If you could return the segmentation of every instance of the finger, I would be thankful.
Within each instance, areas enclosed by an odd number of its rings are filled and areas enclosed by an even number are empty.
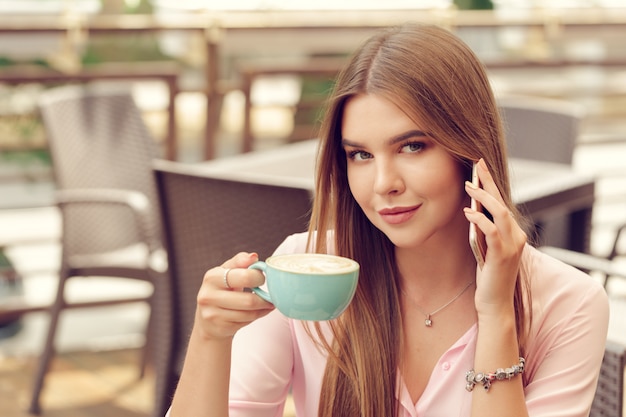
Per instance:
[[[518,226],[517,222],[506,205],[490,194],[485,190],[476,187],[469,182],[466,182],[466,190],[469,196],[475,199],[491,214],[491,219],[481,211],[474,210],[468,207],[464,208],[465,215],[468,220],[474,223],[487,235],[494,233],[498,230],[509,232],[513,229]]]
[[[492,200],[484,205],[492,212],[493,222],[483,213],[472,209],[468,207],[464,207],[464,214],[469,221],[475,224],[484,233],[488,247],[487,254],[488,259],[490,253],[496,253],[500,255],[520,254],[528,238],[506,206],[499,203],[491,196],[486,194],[485,190],[478,190],[485,194],[485,200]],[[477,190],[471,189],[467,193],[473,193]]]
[[[480,188],[475,185],[469,181],[465,181],[465,189],[468,195],[472,198],[479,202],[483,208],[491,213],[496,205],[502,205],[499,201],[490,194],[486,189]],[[481,210],[477,211],[472,209],[471,211],[483,214],[486,219],[487,217]]]
[[[264,280],[263,274],[257,271],[250,275],[246,273],[242,279],[240,273],[235,271],[242,269],[247,270],[248,267],[258,260],[258,254],[254,253],[241,252],[222,264],[221,271],[221,283],[224,288],[229,290],[236,289],[249,288],[263,284]]]
[[[218,293],[214,292],[201,294],[198,298],[198,302],[206,312],[212,311],[217,313],[222,316],[228,313],[230,321],[246,321],[245,317],[235,320],[238,314],[250,313],[255,314],[256,311],[265,310],[274,308],[273,304],[267,302],[254,293],[237,291],[222,291]]]
[[[236,289],[240,290],[246,288],[252,288],[260,286],[265,282],[265,277],[262,272],[254,269],[242,268],[220,268],[221,274],[220,284],[223,288],[232,290]]]
[[[482,188],[477,187],[469,181],[466,181],[466,190],[470,196],[480,202],[485,209],[492,215],[495,223],[498,223],[498,219],[506,219],[506,221],[511,220],[504,217],[503,216],[511,214],[508,208],[505,204],[504,200],[491,175],[483,158],[481,158],[477,165],[478,169],[477,171]]]
[[[230,289],[236,288],[236,286],[231,283],[231,272],[236,269],[245,268],[258,260],[258,255],[255,253],[250,253],[240,252],[232,258],[223,263],[220,267],[216,267],[209,270],[204,274],[203,281],[205,285],[209,285],[213,288]]]
[[[219,316],[213,316],[210,314],[203,315],[202,318],[205,322],[212,322],[219,325],[233,327],[231,328],[238,329],[270,313],[274,308],[270,303],[270,307],[252,310],[222,310]]]
[[[246,268],[258,260],[258,254],[254,253],[240,252],[230,259],[225,262],[221,265],[224,268]]]
[[[262,285],[264,278],[263,274],[259,273],[260,279],[259,281],[256,271],[239,268],[231,270],[228,275],[228,281],[232,289],[227,289],[222,282],[221,274],[225,269],[218,267],[207,272],[204,278],[204,282],[199,291],[197,297],[197,304],[201,306],[208,311],[225,311],[223,310],[244,311],[272,308],[272,304],[268,303],[253,293],[243,291],[243,288],[247,288]],[[245,275],[251,275],[251,278],[236,276],[235,281],[251,282],[241,287],[230,278],[233,271]]]
[[[477,164],[477,172],[482,188],[486,191],[491,195],[495,196],[499,201],[503,203],[503,200],[499,191],[485,161],[482,157]]]
[[[225,337],[234,335],[239,329],[257,319],[266,315],[274,309],[272,305],[265,302],[253,294],[238,292],[231,292],[223,291],[224,296],[221,301],[225,302],[227,306],[210,305],[205,305],[199,300],[200,307],[197,313],[202,326],[208,334],[219,337]],[[249,302],[245,302],[237,304],[237,297],[246,296],[250,298]]]

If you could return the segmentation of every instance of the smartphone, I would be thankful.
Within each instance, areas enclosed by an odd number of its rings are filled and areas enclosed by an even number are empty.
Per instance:
[[[469,235],[469,243],[478,265],[481,270],[483,267],[486,255],[487,249],[486,239],[484,234],[475,224],[470,222]],[[474,162],[472,170],[472,183],[477,187],[481,186],[477,173],[477,166]],[[472,197],[470,207],[476,211],[484,211],[481,204]]]

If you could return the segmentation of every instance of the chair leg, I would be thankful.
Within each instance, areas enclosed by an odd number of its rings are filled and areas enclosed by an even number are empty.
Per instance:
[[[151,417],[160,417],[164,416],[170,405],[178,379],[176,369],[174,347],[179,345],[174,328],[175,319],[174,314],[174,299],[169,274],[159,274],[154,277],[155,286],[152,301],[151,319],[152,327],[149,339],[149,345],[155,381],[154,390],[155,399]]]
[[[151,350],[152,348],[151,343],[153,343],[153,328],[155,324],[154,321],[155,319],[153,311],[154,295],[148,301],[149,310],[149,314],[146,326],[145,335],[145,340],[144,345],[141,350],[140,366],[139,379],[143,379],[147,367],[151,360]]]
[[[45,377],[49,369],[50,363],[55,353],[54,342],[61,312],[65,306],[64,290],[66,281],[68,278],[65,273],[61,272],[55,301],[50,310],[50,321],[43,351],[40,356],[38,366],[36,371],[35,378],[29,411],[29,413],[37,415],[41,414],[40,398],[44,383]]]

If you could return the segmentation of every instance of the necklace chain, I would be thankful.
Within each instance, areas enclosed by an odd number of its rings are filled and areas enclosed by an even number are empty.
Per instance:
[[[416,307],[419,312],[426,316],[424,323],[426,327],[432,327],[433,323],[431,317],[443,310],[457,300],[460,296],[464,294],[467,289],[475,282],[472,280],[457,294],[451,299],[443,305],[435,310],[429,313],[424,312],[420,306],[402,289],[401,290],[402,294]]]

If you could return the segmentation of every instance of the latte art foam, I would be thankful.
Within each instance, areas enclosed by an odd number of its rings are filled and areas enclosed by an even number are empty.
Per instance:
[[[269,258],[266,263],[274,268],[298,273],[317,274],[329,274],[342,273],[352,271],[358,268],[358,264],[354,261],[346,258],[335,256],[320,254],[293,254],[289,255],[283,255]]]

